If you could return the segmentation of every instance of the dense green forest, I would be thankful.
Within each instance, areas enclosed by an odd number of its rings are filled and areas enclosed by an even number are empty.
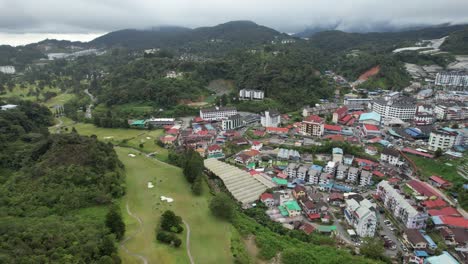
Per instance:
[[[99,142],[95,137],[83,137],[74,132],[57,136],[49,134],[47,127],[52,124],[52,115],[48,109],[35,103],[19,102],[19,108],[0,112],[0,262],[5,263],[86,263],[119,263],[115,236],[106,226],[103,219],[83,217],[79,212],[83,209],[94,206],[107,206],[116,198],[121,197],[125,191],[123,167],[111,145]]]
[[[45,58],[45,55],[38,50],[33,48],[27,47],[20,47],[16,48],[11,46],[5,45],[0,45],[0,66],[5,65],[10,65],[14,66],[19,70],[23,70],[27,64],[29,64],[36,60],[41,58]]]
[[[468,27],[465,27],[465,29],[450,34],[441,47],[442,51],[447,51],[455,54],[466,55],[468,54]]]

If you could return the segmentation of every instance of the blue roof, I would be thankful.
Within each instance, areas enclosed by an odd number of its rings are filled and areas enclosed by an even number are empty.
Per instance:
[[[215,128],[210,124],[205,124],[205,128],[208,130],[215,130]]]
[[[441,225],[445,223],[441,220],[439,216],[434,216],[433,215],[432,220],[435,225]]]
[[[321,171],[323,170],[323,167],[318,165],[312,165],[310,168],[314,170]]]
[[[380,140],[379,143],[384,146],[387,146],[391,143],[389,141],[385,140]]]
[[[404,130],[405,132],[406,133],[411,136],[414,137],[420,136],[422,134],[421,131],[415,128],[408,128]]]
[[[334,184],[333,187],[335,189],[339,189],[337,190],[349,192],[352,191],[352,187],[347,186],[338,184]]]
[[[431,237],[427,235],[423,235],[423,236],[428,243],[429,247],[433,249],[437,248],[437,244],[433,241]]]
[[[415,250],[414,252],[417,257],[427,257],[429,256],[427,252],[425,251],[419,250]]]
[[[343,150],[340,148],[333,148],[332,151],[333,154],[343,154]]]
[[[379,122],[381,121],[381,115],[375,112],[372,112],[368,113],[364,113],[360,115],[359,121],[367,120],[372,119],[370,120],[375,120]]]
[[[459,262],[452,256],[446,251],[442,251],[444,252],[442,254],[438,256],[434,256],[427,258],[426,259],[424,263],[427,264],[459,264]]]

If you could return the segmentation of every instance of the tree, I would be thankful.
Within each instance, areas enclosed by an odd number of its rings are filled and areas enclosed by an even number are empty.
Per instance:
[[[161,223],[160,225],[162,230],[170,232],[179,233],[181,233],[183,230],[181,217],[176,215],[173,211],[169,210],[167,210],[162,214],[161,219]]]
[[[383,241],[379,239],[368,237],[363,239],[363,243],[360,249],[361,256],[362,255],[366,257],[378,260],[382,260],[385,258],[384,253],[385,252],[384,245]]]
[[[192,192],[196,195],[201,195],[203,191],[203,181],[202,176],[198,176],[195,180],[192,185]]]
[[[219,193],[211,200],[210,204],[210,208],[213,214],[214,215],[218,217],[226,220],[231,221],[234,216],[235,205],[231,198],[226,194],[224,193]]]
[[[125,231],[125,225],[123,221],[121,213],[119,209],[116,205],[112,205],[109,210],[109,211],[106,216],[105,225],[109,228],[111,232],[115,234],[117,239],[120,240],[123,238]]]
[[[443,152],[441,148],[439,148],[434,152],[434,156],[437,158],[442,156]]]

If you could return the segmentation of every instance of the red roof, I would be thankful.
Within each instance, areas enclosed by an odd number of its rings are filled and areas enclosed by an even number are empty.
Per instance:
[[[463,218],[463,217],[445,216],[439,216],[440,220],[446,225],[455,227],[459,227],[468,228],[468,219]]]
[[[438,200],[429,200],[425,201],[421,204],[424,204],[422,205],[429,209],[434,208],[439,208],[446,207],[447,205],[447,204],[444,200],[440,199],[436,199]]]
[[[179,131],[178,129],[169,129],[165,132],[168,134],[172,134],[176,135],[180,132]]]
[[[380,137],[377,137],[373,138],[367,141],[370,143],[376,143],[381,141],[383,139]]]
[[[256,130],[252,133],[257,136],[261,136],[265,135],[265,131],[257,130]]]
[[[327,139],[329,139],[333,141],[338,141],[343,142],[345,140],[344,136],[340,135],[327,135],[322,138]]]
[[[263,201],[264,201],[268,199],[274,199],[272,194],[270,193],[264,193],[260,196],[260,200]]]
[[[348,122],[352,117],[351,115],[347,115],[343,117],[340,121],[340,122],[344,124]]]
[[[368,124],[364,124],[364,128],[368,131],[380,131],[378,127],[374,125]]]
[[[259,155],[260,153],[259,151],[252,149],[248,150],[243,152],[243,153],[251,157]]]
[[[340,116],[344,115],[348,110],[349,109],[345,106],[343,106],[339,108],[334,112],[336,113]]]
[[[215,151],[222,150],[222,148],[218,145],[214,144],[216,145],[212,145],[207,148],[209,152],[210,151]]]
[[[288,133],[289,129],[287,128],[271,127],[266,127],[266,130],[270,132],[286,133]]]
[[[428,214],[431,216],[461,216],[461,215],[455,208],[451,207],[446,207],[439,210],[436,209],[428,210]]]
[[[254,170],[250,170],[249,173],[252,177],[253,176],[258,174],[260,173]]]
[[[419,151],[409,148],[403,148],[402,151],[405,152],[412,154],[418,155],[428,158],[432,158],[430,159],[434,158],[434,156],[428,153],[423,152]]]
[[[449,182],[442,178],[438,176],[434,175],[430,177],[430,181],[431,180],[441,185],[444,185],[449,183]]]
[[[282,173],[278,173],[277,176],[278,178],[285,179],[288,177],[286,174]]]
[[[321,219],[320,218],[320,214],[318,213],[314,214],[308,214],[308,218],[311,220]]]
[[[329,200],[344,200],[344,195],[341,193],[333,192],[335,193],[331,193],[329,197]]]
[[[333,125],[325,124],[324,127],[325,130],[338,131],[339,133],[342,129],[341,126],[335,125]]]
[[[374,171],[372,172],[373,174],[374,175],[378,177],[384,177],[385,175],[379,171]]]
[[[253,141],[252,144],[255,145],[259,145],[262,143],[259,141]]]
[[[208,131],[206,130],[200,130],[202,131],[198,131],[197,134],[200,135],[207,135],[208,133]]]
[[[307,234],[310,234],[315,231],[315,227],[312,225],[308,223],[304,223],[300,228],[302,230]]]
[[[363,165],[361,164],[365,164],[364,166],[368,165],[371,166],[376,166],[379,164],[377,163],[366,159],[356,158],[355,157],[355,161],[361,166]]]
[[[396,183],[400,181],[402,181],[398,178],[392,177],[394,178],[391,178],[387,181],[390,183]]]
[[[201,122],[204,120],[200,117],[196,117],[194,118],[194,122],[198,123],[196,122]]]
[[[318,123],[322,122],[322,118],[316,115],[311,115],[306,117],[305,116],[304,121],[309,122],[314,122]]]
[[[408,182],[407,185],[416,191],[420,194],[425,196],[430,197],[434,196],[439,197],[439,195],[427,184],[423,182],[415,180],[412,180]]]
[[[167,135],[165,136],[160,137],[160,140],[163,142],[172,142],[176,140],[176,137]]]
[[[345,125],[351,126],[355,123],[356,119],[354,118],[353,118]]]

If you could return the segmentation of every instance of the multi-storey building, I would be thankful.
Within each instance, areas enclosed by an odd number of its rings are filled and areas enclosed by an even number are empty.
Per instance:
[[[340,148],[333,148],[332,151],[332,161],[336,163],[342,163],[343,161],[343,150]]]
[[[400,153],[397,149],[391,148],[384,148],[382,152],[381,151],[381,156],[380,160],[383,162],[387,163],[394,166],[400,166],[404,164],[402,163],[404,162],[400,161]]]
[[[329,173],[323,172],[320,174],[319,183],[321,185],[327,185],[331,183],[332,183],[333,177],[333,175]]]
[[[431,150],[435,151],[440,148],[440,149],[444,151],[450,149],[454,146],[457,141],[461,142],[460,137],[463,137],[463,134],[461,134],[457,131],[449,128],[443,128],[441,129],[433,130],[430,134],[428,144],[429,144],[428,148]]]
[[[362,110],[367,109],[368,105],[372,102],[373,99],[369,98],[345,98],[344,101],[344,105],[350,110]]]
[[[302,165],[297,169],[296,176],[298,178],[304,180],[306,180],[308,169],[308,167],[304,165]]]
[[[359,169],[355,167],[350,167],[348,171],[347,177],[346,181],[353,183],[355,183],[358,179],[359,173]]]
[[[285,171],[285,174],[289,176],[288,177],[292,179],[295,178],[296,178],[297,172],[298,164],[294,163],[289,163]]]
[[[468,109],[465,105],[454,102],[448,102],[444,103],[439,103],[434,107],[434,111],[435,115],[438,120],[460,120],[467,119],[468,117]]]
[[[264,98],[264,91],[259,90],[241,89],[239,92],[239,98],[242,100],[263,100]]]
[[[421,229],[426,227],[426,222],[429,216],[426,212],[418,210],[412,205],[391,185],[387,181],[383,180],[377,186],[376,193],[382,201],[385,207],[391,212],[394,217],[398,219],[404,224],[406,228],[413,229]]]
[[[145,125],[148,126],[150,125],[154,127],[160,127],[168,125],[174,125],[175,123],[175,119],[173,118],[157,118],[151,117],[153,118],[148,119],[145,121]]]
[[[338,109],[338,105],[335,103],[324,103],[326,104],[317,105],[314,107],[310,107],[308,106],[304,107],[302,115],[305,117],[312,115],[317,115],[330,114],[337,110]]]
[[[321,166],[317,165],[313,165],[309,168],[308,175],[308,182],[312,184],[317,184],[319,183],[320,175],[322,171],[323,168]]]
[[[222,120],[222,127],[221,125],[223,131],[232,130],[241,127],[244,125],[242,117],[238,114],[237,114],[230,116],[225,119]]]
[[[335,175],[336,167],[337,163],[332,161],[329,161],[325,167],[324,170],[324,172],[334,175]]]
[[[460,72],[440,72],[436,74],[435,85],[442,86],[450,90],[464,90],[468,88],[468,73]]]
[[[16,71],[14,66],[8,65],[6,66],[0,66],[0,72],[1,72],[5,74],[15,74]]]
[[[413,120],[415,115],[417,107],[414,98],[404,97],[400,97],[394,100],[392,99],[388,100],[380,99],[375,100],[372,104],[372,111],[373,111],[379,114],[385,119],[398,118],[402,120]]]
[[[213,121],[217,121],[221,120],[226,119],[229,117],[237,114],[237,109],[234,107],[216,107],[212,108],[200,109],[200,117],[204,120]]]
[[[264,127],[278,127],[281,121],[281,118],[280,113],[274,110],[268,110],[270,111],[266,111],[261,114],[261,125]]]
[[[354,199],[347,199],[346,202],[346,207],[344,213],[347,222],[355,228],[357,234],[361,237],[373,237],[375,233],[377,225],[377,218],[375,210],[375,205],[366,199],[359,202]]]
[[[334,123],[338,123],[339,119],[340,120],[347,114],[348,110],[347,106],[342,106],[335,111],[332,116],[332,122]]]
[[[372,177],[372,173],[368,171],[364,170],[363,170],[360,175],[359,180],[359,186],[369,186],[371,182]]]
[[[345,165],[341,164],[340,164],[337,169],[336,174],[336,179],[339,180],[344,180],[347,176],[349,167]]]
[[[324,131],[324,124],[323,119],[316,115],[312,115],[304,118],[304,120],[302,123],[301,128],[301,132],[303,135],[320,137],[323,135]]]

